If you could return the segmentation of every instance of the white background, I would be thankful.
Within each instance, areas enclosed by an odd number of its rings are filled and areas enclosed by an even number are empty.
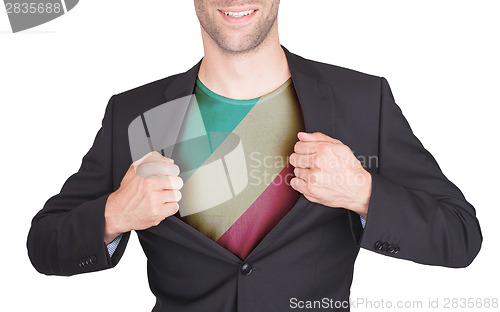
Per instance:
[[[12,34],[4,9],[0,13],[0,75],[2,194],[0,277],[2,286],[0,311],[150,311],[156,301],[148,288],[146,273],[146,259],[134,233],[120,263],[115,269],[70,277],[45,276],[36,272],[29,262],[26,249],[26,239],[31,219],[49,197],[59,192],[64,181],[79,168],[83,155],[88,151],[100,126],[106,104],[112,95],[188,69],[202,57],[201,37],[192,1],[126,0],[83,0],[69,13],[53,21],[22,33]],[[436,158],[446,176],[461,188],[467,199],[476,207],[484,238],[482,250],[472,265],[465,269],[454,269],[421,265],[361,250],[355,268],[351,297],[375,301],[422,300],[426,306],[428,298],[438,298],[443,305],[445,298],[499,298],[498,240],[499,232],[499,107],[500,63],[498,1],[403,1],[399,0],[369,1],[283,0],[279,20],[281,43],[291,51],[305,57],[388,78],[397,101],[417,136]],[[385,311],[361,306],[352,311]],[[489,311],[493,309],[477,308],[466,310]]]

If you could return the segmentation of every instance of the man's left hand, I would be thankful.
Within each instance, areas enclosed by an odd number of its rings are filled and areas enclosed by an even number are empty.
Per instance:
[[[294,152],[290,156],[290,164],[295,167],[294,171],[295,177],[290,180],[292,188],[303,194],[310,201],[332,207],[342,207],[354,211],[366,219],[371,192],[372,183],[371,174],[363,168],[360,162],[352,152],[350,148],[338,140],[319,132],[312,133],[298,132],[299,141],[294,145]]]

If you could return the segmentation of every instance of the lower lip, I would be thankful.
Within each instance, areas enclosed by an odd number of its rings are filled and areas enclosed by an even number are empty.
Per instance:
[[[250,14],[243,17],[239,17],[239,18],[229,16],[220,11],[218,12],[221,14],[224,21],[230,24],[242,24],[247,22],[251,20],[254,16],[258,10],[256,10]]]

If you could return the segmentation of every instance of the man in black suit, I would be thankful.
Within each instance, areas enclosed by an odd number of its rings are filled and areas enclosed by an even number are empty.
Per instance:
[[[482,236],[474,208],[465,199],[460,190],[445,177],[432,156],[415,137],[397,105],[385,79],[301,58],[280,45],[277,24],[279,1],[221,1],[195,0],[195,8],[200,21],[205,54],[203,59],[188,71],[113,96],[108,103],[101,127],[78,172],[67,179],[60,193],[50,198],[34,218],[27,242],[30,259],[40,273],[55,275],[72,275],[115,267],[122,256],[131,231],[136,230],[148,261],[148,273],[151,289],[158,299],[153,311],[287,311],[308,303],[319,309],[347,310],[354,262],[360,247],[389,256],[425,264],[458,267],[468,266],[479,252]],[[178,213],[184,181],[180,177],[181,157],[165,157],[156,152],[145,153],[139,158],[134,156],[130,126],[141,119],[152,150],[160,149],[152,143],[147,124],[147,113],[166,103],[180,108],[191,107],[184,99],[191,97],[198,82],[215,95],[236,101],[254,99],[278,90],[290,77],[303,120],[304,130],[297,134],[298,142],[283,148],[291,148],[289,160],[294,176],[288,183],[299,196],[267,231],[261,231],[248,253],[241,256],[239,248],[246,244],[245,232],[240,232],[238,244],[215,242],[204,231],[208,225],[201,226]],[[161,116],[163,132],[179,132],[185,123],[176,125],[170,115]],[[117,244],[116,248],[108,249],[111,243]]]

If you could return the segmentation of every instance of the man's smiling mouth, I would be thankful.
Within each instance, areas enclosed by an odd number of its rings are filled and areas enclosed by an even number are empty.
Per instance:
[[[220,11],[224,14],[231,17],[236,18],[240,18],[251,14],[255,12],[257,10],[246,10],[248,11],[236,12],[230,12]]]

